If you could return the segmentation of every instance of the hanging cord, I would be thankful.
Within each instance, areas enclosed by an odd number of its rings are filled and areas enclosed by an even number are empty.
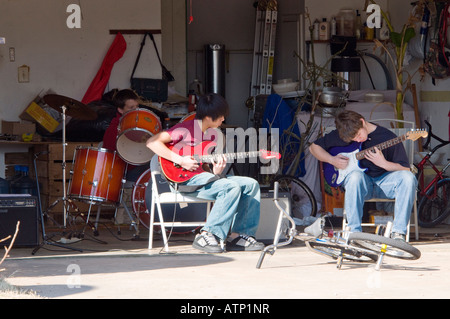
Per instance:
[[[365,60],[363,56],[364,55],[359,52],[356,53],[360,56],[360,57],[364,65],[368,75],[370,81],[372,85],[373,90],[376,90],[371,74]]]

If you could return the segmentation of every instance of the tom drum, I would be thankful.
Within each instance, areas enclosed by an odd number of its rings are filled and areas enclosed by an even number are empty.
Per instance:
[[[92,147],[78,147],[75,151],[71,176],[68,188],[68,197],[81,200],[106,202],[120,202],[120,196],[121,186],[127,164],[115,152],[102,148],[100,149]]]
[[[116,144],[116,150],[121,158],[128,163],[135,165],[141,165],[150,161],[154,154],[150,149],[146,147],[146,141],[152,136],[160,131],[162,127],[161,122],[158,116],[149,110],[140,108],[141,109],[132,110],[127,112],[121,117],[118,128],[118,134]]]

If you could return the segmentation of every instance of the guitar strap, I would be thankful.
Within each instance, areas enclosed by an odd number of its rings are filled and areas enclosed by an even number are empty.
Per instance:
[[[190,193],[194,192],[208,184],[215,181],[226,177],[225,175],[214,175],[204,183],[203,184],[195,185],[186,185],[169,181],[168,181],[175,190],[182,193]]]

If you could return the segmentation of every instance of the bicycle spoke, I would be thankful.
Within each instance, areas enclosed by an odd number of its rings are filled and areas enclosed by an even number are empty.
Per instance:
[[[360,249],[347,248],[341,244],[337,244],[325,241],[310,241],[306,242],[307,247],[314,252],[319,254],[324,255],[335,260],[341,258],[352,261],[361,262],[373,262],[377,260],[377,255],[372,253],[367,253]]]
[[[317,203],[315,198],[312,192],[306,184],[297,178],[292,176],[284,175],[278,175],[275,179],[279,184],[279,193],[288,193],[290,197],[291,215],[297,217],[301,218],[309,216],[315,216],[317,212]]]

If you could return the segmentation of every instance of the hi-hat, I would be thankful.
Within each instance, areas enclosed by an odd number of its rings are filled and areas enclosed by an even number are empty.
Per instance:
[[[95,120],[97,117],[97,113],[86,105],[74,99],[67,97],[55,94],[48,94],[43,97],[45,103],[57,111],[62,112],[62,107],[65,106],[67,111],[65,111],[66,115],[70,116],[77,119],[84,120]]]

